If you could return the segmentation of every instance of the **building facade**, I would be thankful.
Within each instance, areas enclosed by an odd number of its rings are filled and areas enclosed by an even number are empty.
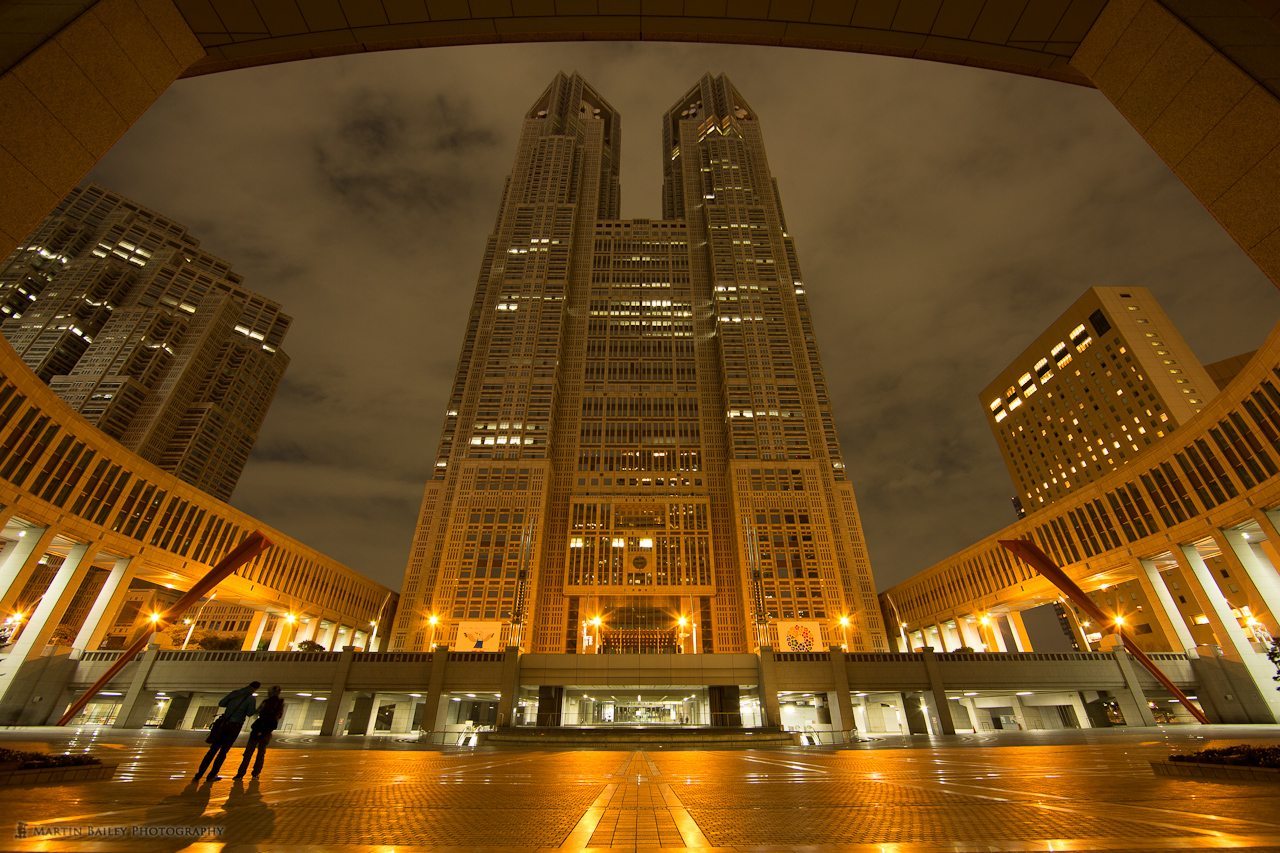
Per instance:
[[[183,226],[92,184],[73,191],[0,268],[0,330],[30,369],[84,417],[141,457],[222,500],[231,496],[289,361],[280,347],[291,321],[279,305],[245,288],[226,262],[203,251]]]
[[[524,118],[513,169],[485,253],[432,478],[427,483],[392,640],[395,649],[516,647],[542,653],[737,653],[761,648],[880,650],[886,646],[854,495],[838,445],[797,258],[754,111],[725,77],[705,76],[663,117],[664,219],[619,220],[620,116],[581,77],[558,75]]]
[[[1015,486],[1016,505],[1031,513],[1114,470],[1191,419],[1219,390],[1150,291],[1141,287],[1093,287],[1060,316],[980,393],[988,421]]]

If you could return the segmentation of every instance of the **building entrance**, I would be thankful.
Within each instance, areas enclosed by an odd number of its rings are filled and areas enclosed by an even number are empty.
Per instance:
[[[759,702],[756,687],[688,686],[673,685],[660,687],[644,686],[612,686],[522,687],[517,705],[516,724],[529,726],[646,728],[651,727],[705,727],[718,726],[751,727],[760,725]]]

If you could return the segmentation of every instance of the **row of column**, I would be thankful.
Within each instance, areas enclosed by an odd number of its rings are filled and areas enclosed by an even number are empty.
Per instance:
[[[1006,613],[967,614],[950,621],[940,621],[917,630],[904,633],[903,638],[911,647],[899,649],[908,652],[923,648],[932,648],[945,652],[964,648],[979,652],[1032,652],[1033,648],[1020,612],[1013,611]]]
[[[107,577],[97,592],[70,644],[76,650],[97,650],[103,643],[126,599],[138,567],[138,558],[107,553],[95,542],[79,542],[61,534],[52,526],[21,526],[11,540],[0,543],[0,619],[9,619],[11,632],[17,636],[0,657],[0,704],[4,703],[23,664],[42,654],[94,566],[107,569]],[[277,618],[267,649],[280,652],[301,641],[312,640],[329,649],[365,645],[371,638],[375,626],[357,627],[335,619],[324,619],[323,614],[312,617]],[[51,556],[66,555],[41,594],[33,603],[18,600]],[[255,610],[241,649],[256,650],[264,638],[271,614]],[[0,508],[0,530],[14,521],[14,507]]]

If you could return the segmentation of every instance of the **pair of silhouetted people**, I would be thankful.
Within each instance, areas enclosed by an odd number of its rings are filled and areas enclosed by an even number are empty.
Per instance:
[[[260,686],[260,682],[254,681],[247,686],[230,692],[219,701],[218,706],[224,708],[223,714],[213,723],[206,741],[211,746],[202,759],[193,781],[199,781],[208,769],[208,781],[220,780],[219,771],[228,753],[238,737],[247,718],[256,714],[257,719],[252,726],[249,740],[236,778],[242,778],[253,752],[258,753],[252,776],[258,776],[262,768],[266,747],[285,710],[279,686],[272,687],[269,696],[258,707],[254,693]]]

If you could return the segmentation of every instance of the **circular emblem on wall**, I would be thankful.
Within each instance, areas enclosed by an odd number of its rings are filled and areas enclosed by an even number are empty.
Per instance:
[[[632,564],[635,569],[644,569],[647,565],[648,561],[646,556],[641,555],[633,557]]]
[[[810,652],[815,648],[816,640],[811,630],[803,625],[799,624],[793,624],[783,637],[783,641],[788,651],[799,652]]]

